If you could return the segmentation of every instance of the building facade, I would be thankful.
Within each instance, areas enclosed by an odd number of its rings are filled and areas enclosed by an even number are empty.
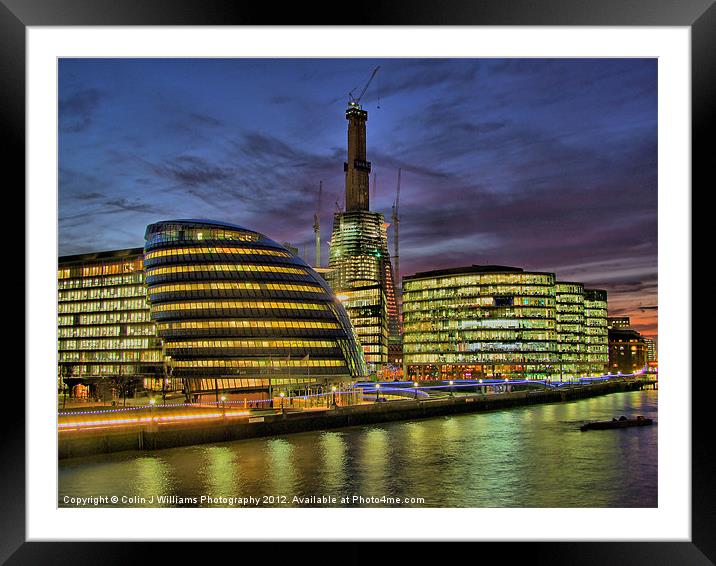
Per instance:
[[[157,389],[162,387],[164,372],[162,351],[147,301],[142,248],[119,250],[60,257],[58,261],[58,369],[61,388],[68,387],[72,396],[110,399],[140,388]]]
[[[558,373],[559,359],[556,308],[555,275],[550,273],[526,272],[517,267],[474,265],[468,267],[419,273],[403,278],[403,351],[404,373],[408,379],[428,379],[497,378],[516,377],[532,379],[551,377]]]
[[[559,374],[561,379],[568,378],[572,376],[580,376],[590,373],[590,364],[587,356],[585,336],[585,301],[583,284],[576,282],[561,282],[557,281],[555,286],[556,302],[556,321],[559,362]]]
[[[598,289],[584,289],[585,301],[585,333],[586,355],[590,374],[606,372],[609,360],[607,315],[607,291]]]
[[[608,330],[613,328],[618,329],[631,328],[630,316],[619,316],[617,317],[608,317],[607,322]]]
[[[392,270],[387,241],[387,225],[382,213],[371,212],[369,208],[369,177],[371,165],[366,156],[366,130],[367,112],[352,102],[345,114],[348,121],[348,160],[344,163],[345,179],[345,210],[334,214],[333,230],[329,245],[329,270],[326,277],[332,289],[343,303],[361,344],[369,370],[376,371],[389,361],[389,336],[394,343],[399,337],[398,314]]]
[[[345,310],[324,280],[301,259],[265,236],[239,226],[203,220],[179,220],[154,223],[146,229],[144,255],[147,289],[152,319],[155,323],[174,377],[182,380],[187,395],[232,391],[266,391],[270,396],[275,388],[302,389],[312,385],[348,382],[367,375],[365,360]]]
[[[601,344],[602,330],[606,340],[606,293],[599,295],[600,302],[578,282],[557,282],[554,273],[528,272],[516,267],[485,265],[472,266],[419,273],[403,278],[403,347],[404,373],[408,379],[514,378],[563,380],[588,374],[603,374],[607,363],[606,349],[602,354]]]
[[[647,362],[655,362],[658,360],[657,349],[657,344],[655,339],[647,337],[644,337],[644,341],[646,345],[647,349]]]
[[[609,330],[608,334],[609,348],[609,368],[612,373],[617,373],[630,374],[642,370],[646,367],[648,359],[648,347],[642,335],[637,330],[616,328]]]

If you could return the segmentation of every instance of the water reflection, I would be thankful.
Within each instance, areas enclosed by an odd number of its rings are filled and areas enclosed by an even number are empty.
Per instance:
[[[365,430],[360,447],[359,459],[357,463],[358,481],[357,487],[359,495],[378,496],[385,494],[389,491],[391,477],[391,470],[388,464],[391,448],[389,434],[383,427],[370,427]]]
[[[215,496],[287,496],[287,505],[312,504],[293,502],[293,497],[359,495],[365,497],[423,497],[425,501],[414,506],[457,507],[653,507],[657,505],[657,426],[580,433],[579,427],[584,421],[609,419],[615,416],[640,414],[657,419],[658,390],[617,394],[567,403],[533,406],[481,414],[470,414],[325,431],[140,453],[131,452],[62,461],[59,466],[59,505],[65,496],[125,495],[149,497],[159,495],[197,496],[204,494]]]
[[[331,493],[338,492],[345,487],[347,481],[346,472],[347,450],[342,432],[327,431],[320,434],[319,449],[321,460],[320,476],[322,485],[322,490]]]
[[[204,492],[213,496],[213,494],[221,495],[238,493],[242,491],[242,474],[240,466],[236,463],[236,453],[226,446],[209,446],[203,453],[203,465],[199,466],[202,483],[205,487]]]
[[[268,480],[268,489],[265,493],[272,496],[287,495],[292,497],[295,492],[295,486],[297,479],[297,471],[293,461],[294,448],[290,442],[282,438],[271,438],[266,441],[266,465],[265,476]]]

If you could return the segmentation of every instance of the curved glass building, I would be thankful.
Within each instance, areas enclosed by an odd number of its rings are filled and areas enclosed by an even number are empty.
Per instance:
[[[151,313],[175,378],[182,378],[188,393],[270,390],[274,387],[297,388],[351,381],[367,374],[365,359],[346,312],[327,284],[308,264],[266,236],[239,226],[204,220],[171,220],[148,225],[145,236],[144,263]]]

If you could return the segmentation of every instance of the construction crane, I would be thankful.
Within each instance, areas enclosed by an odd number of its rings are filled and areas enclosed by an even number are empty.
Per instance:
[[[353,96],[353,92],[359,87],[356,87],[348,93],[349,99],[349,106],[360,107],[360,101],[367,90],[373,79],[380,68],[378,65],[373,71],[368,81],[363,88],[359,95],[356,97]]]
[[[321,207],[322,185],[322,180],[319,183],[318,195],[315,213],[314,214],[314,222],[313,227],[315,235],[315,267],[321,267],[321,250],[320,227],[320,211]]]
[[[392,209],[392,218],[394,233],[394,264],[395,284],[396,294],[399,294],[401,286],[400,280],[399,259],[399,200],[401,180],[401,167],[398,170],[396,197]]]

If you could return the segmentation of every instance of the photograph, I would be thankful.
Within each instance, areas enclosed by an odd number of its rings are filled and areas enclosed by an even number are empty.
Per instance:
[[[655,57],[57,57],[57,194],[56,337],[57,508],[658,508],[659,210],[659,58]]]

